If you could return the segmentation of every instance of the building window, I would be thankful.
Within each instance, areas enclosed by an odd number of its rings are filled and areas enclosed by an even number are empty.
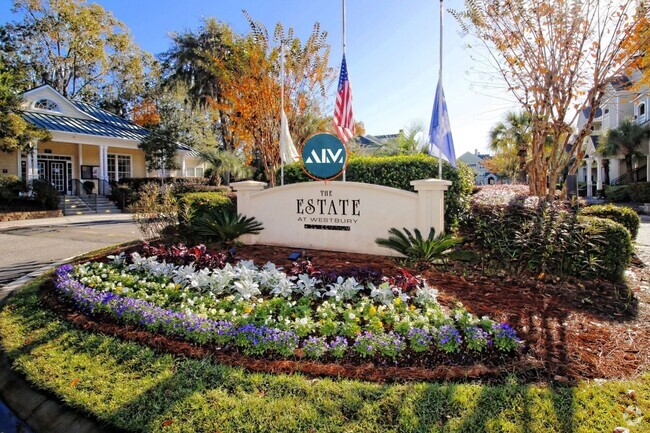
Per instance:
[[[131,155],[123,155],[107,154],[107,166],[108,176],[109,180],[114,181],[118,181],[124,178],[131,177]]]
[[[638,105],[638,116],[640,117],[645,115],[646,114],[646,110],[645,103],[642,103]]]
[[[186,177],[204,177],[204,168],[199,166],[197,167],[186,167],[184,175]]]
[[[53,101],[49,99],[40,99],[34,103],[34,108],[39,109],[41,109],[51,111],[60,111],[58,104],[57,104]]]

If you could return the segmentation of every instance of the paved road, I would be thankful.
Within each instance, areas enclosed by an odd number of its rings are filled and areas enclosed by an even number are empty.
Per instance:
[[[104,247],[140,238],[141,234],[133,222],[130,214],[108,214],[106,215],[76,216],[59,218],[0,223],[0,287],[22,276],[48,265],[73,256]]]

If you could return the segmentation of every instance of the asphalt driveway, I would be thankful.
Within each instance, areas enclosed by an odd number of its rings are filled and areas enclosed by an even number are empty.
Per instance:
[[[76,216],[37,220],[6,222],[0,223],[0,287],[20,277],[50,264],[87,252],[107,246],[142,238],[141,234],[133,222],[130,214],[108,214],[102,215]]]

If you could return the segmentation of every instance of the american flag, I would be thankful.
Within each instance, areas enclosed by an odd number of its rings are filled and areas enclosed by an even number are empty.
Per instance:
[[[353,112],[351,102],[352,98],[351,91],[351,86],[348,77],[345,55],[343,55],[338,86],[338,91],[334,113],[333,123],[338,136],[343,143],[347,143],[354,135],[354,123]]]

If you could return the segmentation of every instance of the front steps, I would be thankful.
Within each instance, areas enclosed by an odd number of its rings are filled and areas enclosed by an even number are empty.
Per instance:
[[[121,213],[120,209],[116,207],[114,203],[104,196],[96,196],[96,210],[91,208],[84,200],[77,196],[72,196],[64,195],[60,197],[60,209],[63,211],[64,215],[78,215],[116,213]],[[86,200],[92,204],[93,202],[90,197]]]

